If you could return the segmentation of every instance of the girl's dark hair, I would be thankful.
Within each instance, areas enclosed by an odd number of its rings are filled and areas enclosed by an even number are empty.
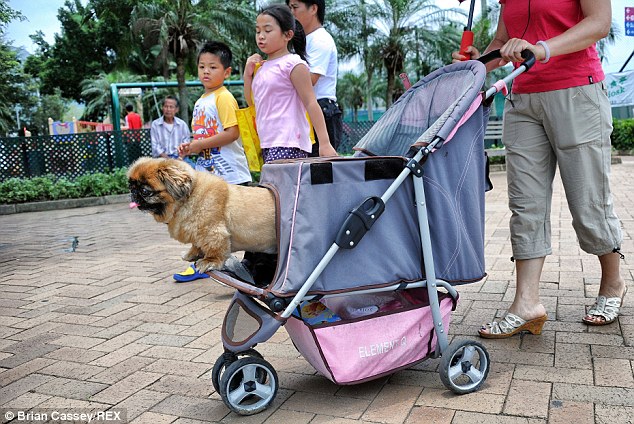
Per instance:
[[[291,29],[294,33],[294,37],[290,40],[292,52],[300,56],[303,60],[307,61],[306,56],[306,37],[302,26],[294,17],[289,7],[283,4],[274,4],[261,8],[260,15],[268,15],[275,19],[280,27],[283,33],[287,32]]]

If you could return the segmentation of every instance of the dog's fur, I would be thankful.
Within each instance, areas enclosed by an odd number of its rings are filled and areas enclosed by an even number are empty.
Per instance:
[[[197,268],[202,272],[214,269],[220,269],[231,252],[244,250],[256,252],[275,253],[277,248],[275,221],[275,200],[269,189],[258,187],[250,187],[228,184],[221,178],[212,174],[195,170],[185,162],[173,159],[140,158],[130,168],[127,173],[132,201],[137,203],[139,210],[150,212],[157,222],[166,223],[171,237],[183,243],[191,243],[193,247],[182,257],[186,261],[196,261]]]

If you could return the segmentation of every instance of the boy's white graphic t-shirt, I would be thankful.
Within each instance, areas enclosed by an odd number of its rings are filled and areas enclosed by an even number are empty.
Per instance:
[[[196,102],[193,109],[192,128],[193,139],[208,138],[221,132],[225,129],[237,125],[236,111],[238,107],[236,100],[230,92],[224,86],[211,93],[204,93]],[[201,151],[194,167],[198,170],[210,172],[221,177],[231,184],[239,184],[252,181],[241,138],[225,146],[212,148]]]

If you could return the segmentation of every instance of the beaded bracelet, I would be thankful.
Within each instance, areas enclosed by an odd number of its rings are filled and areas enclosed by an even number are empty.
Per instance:
[[[545,64],[546,63],[550,60],[551,54],[550,56],[550,51],[549,47],[545,41],[539,40],[541,41],[537,41],[536,45],[541,45],[544,49],[545,53],[545,57],[542,61],[541,59],[540,62]]]

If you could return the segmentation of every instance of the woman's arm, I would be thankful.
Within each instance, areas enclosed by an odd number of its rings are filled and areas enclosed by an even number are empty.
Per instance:
[[[580,22],[563,33],[548,40],[543,40],[548,46],[551,57],[567,54],[583,50],[587,48],[606,36],[609,32],[611,24],[611,2],[608,0],[580,0],[581,7],[584,17]],[[501,53],[502,57],[509,61],[519,62],[523,60],[521,57],[520,52],[525,49],[529,49],[534,53],[537,60],[542,60],[547,56],[544,47],[540,45],[534,45],[522,39],[512,39],[501,48]]]

